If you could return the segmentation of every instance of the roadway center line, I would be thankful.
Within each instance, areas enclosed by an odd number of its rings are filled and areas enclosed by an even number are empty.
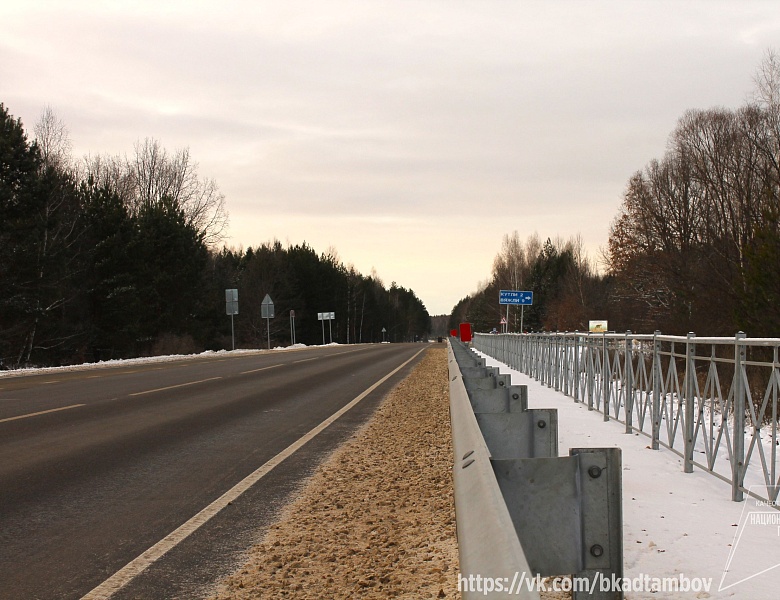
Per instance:
[[[266,370],[275,368],[277,367],[284,366],[284,364],[275,364],[277,365],[273,365],[261,368],[246,371],[239,373],[242,374],[247,374]]]
[[[145,391],[128,394],[128,396],[137,396],[151,393],[173,389],[197,384],[224,378],[220,376],[197,381],[184,383]]]
[[[296,452],[307,443],[417,357],[426,348],[423,348],[399,366],[366,389],[359,395],[296,441],[283,450],[190,519],[84,596],[80,600],[106,600],[122,589],[159,559],[202,526],[261,479],[282,462]]]
[[[17,416],[13,417],[0,419],[0,423],[12,421],[36,416],[55,412],[62,411],[74,408],[81,407],[85,406],[85,404],[77,404],[73,405],[57,408]]]
[[[314,358],[302,359],[294,361],[292,362],[294,363],[298,363],[316,360],[320,359],[322,357],[312,357]]]
[[[343,355],[347,354],[364,350],[363,348],[357,348],[359,349],[349,350],[344,352],[340,352],[332,354],[331,356],[336,356]]]

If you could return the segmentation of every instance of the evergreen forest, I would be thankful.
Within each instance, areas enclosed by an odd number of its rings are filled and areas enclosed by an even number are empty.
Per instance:
[[[265,348],[270,334],[271,347],[290,345],[292,336],[290,315],[294,310],[296,342],[310,345],[323,343],[323,326],[317,313],[334,312],[336,318],[325,326],[326,341],[348,343],[419,340],[427,337],[431,321],[423,302],[410,290],[393,283],[388,287],[375,275],[365,276],[341,262],[335,250],[320,254],[306,243],[284,247],[277,240],[239,250],[222,245],[228,220],[225,198],[214,181],[201,176],[188,150],[168,151],[152,138],[138,142],[130,156],[87,156],[81,161],[72,160],[66,127],[48,107],[30,135],[4,104],[0,104],[0,368],[59,365],[152,355],[230,349],[233,343],[230,317],[226,314],[225,289],[239,290],[239,314],[234,317],[236,348]],[[261,319],[261,302],[267,293],[274,300],[275,319]]]

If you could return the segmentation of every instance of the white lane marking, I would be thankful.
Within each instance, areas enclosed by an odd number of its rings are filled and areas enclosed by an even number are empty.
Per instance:
[[[314,358],[302,359],[294,361],[292,362],[295,364],[310,361],[317,360],[321,358],[322,357],[312,357]]]
[[[242,374],[247,374],[272,369],[277,367],[284,366],[283,364],[275,364],[277,365],[273,365],[261,368],[246,371],[239,373]]]
[[[57,408],[26,414],[13,417],[0,419],[0,423],[12,421],[36,416],[55,412],[62,411],[74,408],[81,407],[85,406],[85,404],[77,404],[73,405]]]
[[[224,377],[214,377],[201,380],[174,385],[135,393],[129,394],[129,396],[137,396],[151,393],[173,389],[197,384],[220,379]]]
[[[106,600],[119,591],[169,551],[207,522],[229,504],[240,496],[287,458],[292,455],[377,388],[422,353],[425,349],[423,348],[405,362],[373,384],[350,402],[264,464],[182,525],[81,598],[81,600]]]

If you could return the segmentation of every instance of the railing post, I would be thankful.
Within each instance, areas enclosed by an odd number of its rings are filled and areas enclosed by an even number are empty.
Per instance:
[[[694,431],[694,400],[695,388],[694,386],[696,374],[695,369],[695,334],[692,332],[688,332],[686,342],[686,360],[685,383],[685,424],[684,431],[685,435],[684,440],[684,473],[693,473]]]
[[[588,370],[587,377],[588,406],[588,410],[593,410],[594,402],[595,376],[594,351],[591,331],[587,335],[588,356],[587,369]]]
[[[519,369],[522,373],[528,374],[527,363],[526,358],[527,352],[526,339],[521,332],[518,336],[517,345],[518,343],[518,351],[519,355],[518,360],[520,366]]]
[[[633,432],[633,368],[631,331],[627,330],[625,337],[624,378],[624,398],[625,420],[625,433],[629,434]]]
[[[564,332],[562,339],[561,367],[562,385],[564,395],[569,395],[569,383],[570,376],[569,361],[568,332]]]
[[[547,363],[546,361],[547,369],[546,367],[547,375],[547,387],[554,387],[554,359],[553,357],[554,353],[555,341],[551,334],[548,333],[546,338],[547,340]]]
[[[560,344],[560,337],[559,332],[556,332],[554,339],[555,341],[555,347],[553,359],[554,371],[554,377],[553,384],[555,391],[560,391],[561,388],[560,383],[561,367]]]
[[[609,357],[606,333],[604,333],[602,340],[603,349],[602,358],[602,387],[601,385],[603,408],[603,419],[605,422],[609,421],[610,405],[610,392],[611,382]]]
[[[660,429],[661,421],[661,384],[662,378],[661,367],[660,344],[658,337],[661,333],[658,329],[653,334],[653,392],[652,415],[652,437],[651,446],[653,450],[659,450]]]
[[[580,361],[579,338],[578,331],[575,331],[573,338],[573,386],[574,384],[573,398],[575,402],[579,402],[580,390]]]
[[[745,446],[745,419],[746,399],[745,380],[743,376],[743,372],[746,356],[745,345],[741,342],[745,337],[745,333],[741,331],[735,335],[735,348],[733,394],[733,408],[734,412],[733,435],[734,444],[732,461],[732,501],[739,502],[744,500],[743,484],[744,474]],[[723,418],[728,418],[725,414]]]

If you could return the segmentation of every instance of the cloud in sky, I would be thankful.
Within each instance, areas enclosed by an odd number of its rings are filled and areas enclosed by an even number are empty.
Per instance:
[[[774,1],[517,1],[503,0],[166,2],[0,0],[0,101],[31,130],[44,105],[51,105],[69,127],[75,155],[131,152],[136,140],[153,136],[169,149],[189,147],[204,176],[215,179],[226,196],[231,216],[229,244],[249,246],[276,238],[293,243],[306,241],[320,252],[334,245],[343,260],[367,274],[374,267],[384,280],[413,288],[432,314],[444,313],[488,276],[503,233],[518,230],[522,238],[536,231],[543,238],[581,234],[592,257],[604,245],[625,184],[632,173],[663,153],[668,135],[685,109],[743,105],[752,88],[752,77],[765,51],[780,40],[780,14]]]

